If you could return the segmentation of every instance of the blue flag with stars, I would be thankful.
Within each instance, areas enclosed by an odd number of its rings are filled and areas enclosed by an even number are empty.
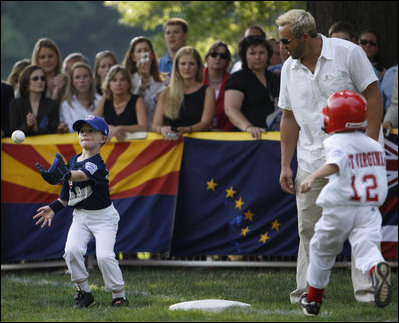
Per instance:
[[[279,185],[280,165],[280,140],[243,140],[236,141],[208,140],[192,138],[185,138],[184,151],[180,174],[178,198],[172,246],[172,254],[178,256],[203,255],[263,255],[296,256],[298,248],[297,217],[295,196],[284,193]],[[296,161],[295,155],[292,161]],[[294,175],[297,169],[293,169]]]

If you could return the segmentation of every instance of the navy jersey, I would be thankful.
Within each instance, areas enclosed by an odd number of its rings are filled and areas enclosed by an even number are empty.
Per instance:
[[[91,157],[80,162],[76,161],[80,154],[78,154],[70,158],[68,162],[68,168],[70,171],[75,170],[81,170],[89,177],[89,181],[80,182],[64,181],[59,199],[68,201],[68,206],[73,206],[76,208],[91,210],[98,210],[103,209],[111,205],[108,183],[108,176],[109,174],[104,162],[99,153]]]

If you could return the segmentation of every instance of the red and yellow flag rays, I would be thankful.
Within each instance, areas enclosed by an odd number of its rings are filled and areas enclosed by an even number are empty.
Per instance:
[[[115,199],[138,195],[142,196],[158,194],[168,194],[172,195],[177,193],[178,176],[180,168],[183,149],[183,142],[175,143],[159,140],[153,141],[140,141],[129,143],[116,144],[110,151],[111,146],[104,150],[103,158],[105,159],[109,174],[111,197]]]
[[[178,178],[183,150],[183,142],[173,143],[158,139],[156,140],[143,140],[124,142],[111,142],[102,147],[101,154],[109,171],[109,176],[111,197],[116,199],[133,196],[144,196],[156,194],[177,194]],[[46,203],[58,198],[62,185],[51,185],[44,181],[34,165],[39,161],[45,168],[49,168],[53,161],[56,152],[60,152],[67,162],[70,157],[82,151],[76,140],[71,143],[63,142],[55,142],[53,145],[49,139],[45,144],[37,143],[19,145],[8,143],[2,143],[1,161],[2,166],[8,165],[1,168],[2,194],[2,203]]]
[[[61,185],[51,185],[43,180],[35,165],[38,161],[43,167],[49,168],[53,161],[56,152],[62,151],[67,152],[69,156],[64,155],[66,159],[77,152],[80,148],[79,144],[70,144],[60,145],[52,144],[38,145],[29,144],[19,145],[3,143],[1,154],[1,183],[2,189],[1,197],[2,203],[44,203],[49,202],[57,198],[60,192]]]

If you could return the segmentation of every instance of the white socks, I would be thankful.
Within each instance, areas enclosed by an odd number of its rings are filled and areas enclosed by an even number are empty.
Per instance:
[[[85,281],[79,284],[77,282],[76,285],[79,289],[79,290],[83,291],[87,293],[91,292],[90,285],[89,287],[88,280]],[[112,297],[115,298],[125,298],[125,292],[123,289],[122,292],[118,293],[116,293],[112,292]]]
[[[117,298],[125,298],[125,291],[123,290],[122,292],[118,293],[116,293],[112,292],[112,296],[114,299]]]
[[[79,289],[79,290],[83,291],[87,293],[91,292],[90,285],[89,287],[88,280],[87,280],[85,281],[84,282],[79,284],[77,282],[76,284]]]

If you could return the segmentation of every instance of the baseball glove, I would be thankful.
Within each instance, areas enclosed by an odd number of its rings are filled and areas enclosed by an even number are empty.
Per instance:
[[[54,160],[50,168],[47,170],[38,162],[35,164],[44,180],[48,182],[49,184],[54,185],[64,181],[65,179],[69,179],[71,176],[71,174],[64,162],[64,160],[61,154],[57,153],[56,154]]]

